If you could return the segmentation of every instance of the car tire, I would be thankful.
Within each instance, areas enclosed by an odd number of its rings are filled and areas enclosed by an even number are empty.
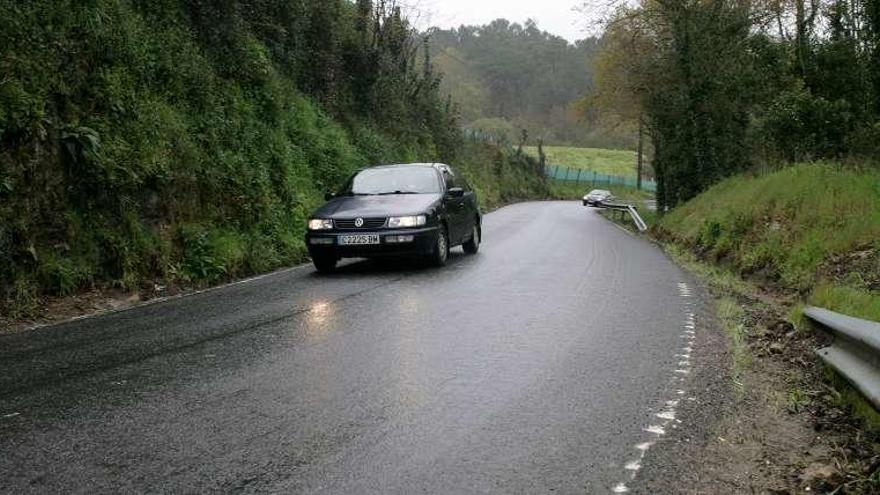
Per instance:
[[[479,250],[481,241],[481,229],[478,222],[475,222],[472,228],[471,238],[466,242],[462,244],[462,248],[466,254],[477,254]]]
[[[432,266],[440,267],[445,266],[448,260],[449,252],[449,241],[448,232],[445,226],[442,226],[439,230],[432,253],[429,256],[428,260]]]
[[[323,256],[316,256],[312,258],[313,263],[315,268],[318,273],[325,274],[333,273],[335,271],[338,259],[332,256],[321,255]]]

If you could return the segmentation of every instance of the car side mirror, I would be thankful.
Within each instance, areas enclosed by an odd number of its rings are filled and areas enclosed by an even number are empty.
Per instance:
[[[326,192],[324,198],[327,202],[328,201],[335,198],[337,194],[330,192],[327,193]]]
[[[449,189],[448,188],[447,194],[451,197],[456,198],[460,198],[464,196],[464,189],[459,187],[454,187]]]

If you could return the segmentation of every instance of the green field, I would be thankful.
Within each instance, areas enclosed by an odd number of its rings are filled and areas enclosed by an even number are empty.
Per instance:
[[[546,155],[548,165],[559,165],[574,169],[583,169],[616,176],[631,177],[636,177],[636,155],[634,151],[587,148],[565,147],[545,146],[544,151]],[[527,154],[538,157],[537,147],[527,147],[523,149]]]

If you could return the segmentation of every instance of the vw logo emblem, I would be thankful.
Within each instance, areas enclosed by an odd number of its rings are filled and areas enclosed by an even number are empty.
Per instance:
[[[359,228],[363,226],[364,225],[364,221],[363,218],[357,218],[355,221],[355,226]]]

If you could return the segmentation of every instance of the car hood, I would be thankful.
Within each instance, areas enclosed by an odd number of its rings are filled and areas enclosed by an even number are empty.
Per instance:
[[[419,214],[425,213],[442,199],[441,194],[408,194],[406,195],[365,196],[346,196],[332,199],[314,212],[313,217],[318,218],[335,219],[381,217]]]

